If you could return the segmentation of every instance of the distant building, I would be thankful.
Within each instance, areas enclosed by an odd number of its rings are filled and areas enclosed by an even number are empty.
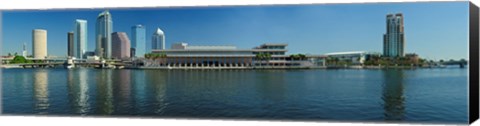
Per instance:
[[[329,57],[336,58],[340,61],[344,61],[349,62],[353,64],[361,64],[365,63],[365,61],[369,59],[370,56],[375,55],[380,55],[380,54],[363,51],[353,51],[349,52],[337,52],[324,54]]]
[[[72,32],[68,32],[67,35],[67,56],[73,57],[74,55],[74,33]]]
[[[28,54],[27,53],[26,47],[26,43],[24,43],[23,46],[22,56],[26,58]]]
[[[386,28],[386,34],[384,34],[383,53],[383,55],[387,57],[391,57],[404,56],[405,41],[404,28],[404,22],[403,20],[404,18],[402,13],[399,13],[395,14],[388,14],[386,20],[387,23]]]
[[[421,63],[420,62],[420,58],[417,54],[413,53],[409,54],[405,54],[405,57],[409,59],[410,61],[411,62],[415,64]]]
[[[92,56],[96,56],[94,51],[89,51],[85,52],[85,56],[84,54],[85,57]]]
[[[96,49],[95,51],[97,56],[101,57],[102,58],[111,58],[112,54],[112,43],[111,34],[113,30],[112,19],[111,15],[108,10],[106,10],[98,15],[96,22],[96,32],[95,36],[96,42]]]
[[[132,29],[131,40],[131,48],[130,53],[131,57],[144,57],[145,52],[146,48],[146,30],[144,26],[140,25],[134,25],[136,26],[132,26],[131,31]]]
[[[130,49],[131,49],[130,45],[130,41],[126,33],[124,32],[115,32],[113,33],[112,34],[112,54],[112,58],[122,59],[129,58],[130,58]]]
[[[154,33],[152,37],[151,50],[164,50],[165,48],[165,35],[163,31],[159,28],[157,28],[157,29]]]
[[[78,19],[75,21],[74,40],[74,53],[73,51],[74,57],[75,57],[79,59],[86,59],[85,55],[87,48],[87,21],[85,20]]]
[[[100,63],[100,58],[97,56],[87,56],[86,62],[89,63]]]
[[[32,32],[32,46],[33,58],[37,58],[42,59],[46,58],[47,54],[47,31],[42,29],[34,29]]]

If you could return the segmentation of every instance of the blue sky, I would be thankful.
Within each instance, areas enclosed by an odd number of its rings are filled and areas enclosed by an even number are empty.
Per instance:
[[[367,51],[382,52],[383,35],[386,31],[386,14],[401,12],[405,15],[406,52],[419,54],[422,58],[437,59],[458,59],[463,58],[468,59],[468,2],[422,2],[418,3],[383,3],[361,4],[333,4],[299,5],[253,6],[196,7],[110,9],[113,20],[113,31],[131,33],[130,27],[137,24],[145,24],[147,31],[147,43],[151,40],[151,36],[158,26],[166,33],[166,45],[168,49],[173,42],[186,42],[192,45],[234,45],[240,48],[250,48],[265,43],[288,43],[289,53],[323,54],[332,52],[355,51]],[[91,51],[95,50],[95,41],[93,37],[95,33],[95,25],[96,17],[105,9],[87,9],[77,10],[72,9],[68,10],[31,10],[3,11],[3,36],[2,51],[4,55],[10,52],[21,52],[22,44],[26,43],[29,54],[31,54],[31,30],[39,28],[48,30],[48,55],[65,56],[67,49],[67,32],[73,30],[75,19],[84,19],[88,21],[88,37],[87,50]]]

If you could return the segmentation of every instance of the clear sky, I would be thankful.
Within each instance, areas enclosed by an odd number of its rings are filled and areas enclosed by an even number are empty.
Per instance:
[[[354,51],[364,51],[383,52],[383,35],[386,31],[386,14],[400,12],[404,14],[406,41],[406,53],[416,53],[425,58],[437,60],[442,59],[458,59],[463,58],[468,59],[468,2],[424,2],[420,3],[381,3],[359,4],[333,4],[299,5],[250,6],[198,7],[110,9],[113,20],[113,31],[126,32],[130,37],[132,25],[141,24],[146,25],[147,43],[151,40],[151,36],[158,26],[165,32],[167,49],[174,42],[186,42],[192,45],[234,45],[240,48],[251,48],[264,43],[288,43],[289,54],[295,53],[322,54],[333,52]],[[71,10],[45,10],[3,11],[3,42],[2,51],[4,55],[10,52],[16,52],[21,53],[23,43],[27,44],[28,53],[31,54],[32,43],[31,36],[32,29],[40,28],[48,30],[48,55],[65,56],[67,51],[67,32],[72,31],[75,19],[84,19],[88,21],[88,37],[87,50],[94,51],[95,47],[94,35],[96,18],[104,9],[89,9]]]

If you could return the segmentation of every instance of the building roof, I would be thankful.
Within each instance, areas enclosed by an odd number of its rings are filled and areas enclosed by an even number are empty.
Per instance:
[[[103,11],[103,12],[99,14],[97,18],[100,17],[108,15],[110,15],[109,10],[107,10]]]
[[[159,28],[157,28],[156,32],[153,34],[160,35],[164,35],[164,32]]]
[[[48,30],[42,29],[33,29],[33,31],[42,31],[46,32]]]
[[[262,44],[262,46],[286,46],[289,44],[285,43],[266,43]]]
[[[264,47],[269,46],[288,46],[288,44],[284,43],[265,43],[259,46],[253,48],[255,49],[264,48]]]
[[[83,22],[81,23],[87,22],[87,20],[81,19],[76,19],[76,22]]]
[[[140,24],[138,24],[131,27],[138,28],[143,28],[144,26]]]

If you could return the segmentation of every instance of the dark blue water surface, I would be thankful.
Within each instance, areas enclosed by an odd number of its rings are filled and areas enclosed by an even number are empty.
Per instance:
[[[2,69],[2,105],[4,114],[17,115],[84,115],[99,116],[103,115],[120,116],[161,117],[214,118],[315,120],[387,121],[425,122],[444,123],[468,123],[468,104],[467,97],[468,69],[453,68],[435,69],[393,70],[326,70],[322,69],[304,70],[133,70],[125,69],[121,70],[76,68],[72,70],[62,69]]]

